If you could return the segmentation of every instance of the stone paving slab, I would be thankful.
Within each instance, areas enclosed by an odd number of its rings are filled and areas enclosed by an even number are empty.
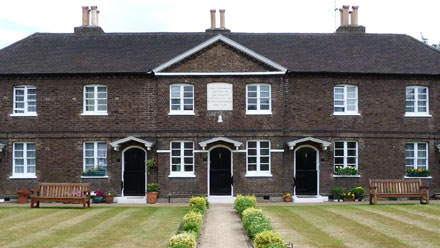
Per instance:
[[[238,215],[232,204],[211,204],[207,212],[206,213],[198,248],[251,248],[253,247],[242,226],[241,221]]]

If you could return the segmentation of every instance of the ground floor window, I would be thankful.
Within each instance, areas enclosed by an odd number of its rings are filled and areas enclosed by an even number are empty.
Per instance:
[[[85,142],[84,145],[84,171],[87,172],[96,172],[101,173],[105,175],[107,170],[107,147],[106,142]]]
[[[247,174],[251,176],[254,175],[265,175],[270,174],[270,141],[247,141]]]
[[[171,143],[171,175],[194,175],[194,163],[193,146],[193,142],[185,141],[175,141]]]
[[[13,143],[13,177],[35,177],[36,165],[36,143]]]
[[[358,174],[358,146],[356,141],[337,141],[335,144],[334,153],[334,157],[335,175],[354,175]]]
[[[406,152],[405,154],[406,168],[406,172],[408,176],[429,176],[428,159],[428,143],[407,143],[405,147]]]

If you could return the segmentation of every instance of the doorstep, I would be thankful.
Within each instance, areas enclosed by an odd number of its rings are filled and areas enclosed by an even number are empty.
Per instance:
[[[229,196],[208,196],[208,199],[209,203],[233,203],[235,199],[235,197]]]
[[[137,204],[146,204],[146,196],[126,196],[122,197],[115,197],[115,201],[118,203],[122,203]]]
[[[319,196],[313,195],[296,195],[292,197],[293,202],[296,203],[319,203],[328,202],[328,198],[327,196],[323,196],[317,195]]]

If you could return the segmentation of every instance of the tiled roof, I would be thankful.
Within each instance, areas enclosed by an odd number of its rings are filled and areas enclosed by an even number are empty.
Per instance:
[[[0,74],[91,73],[145,73],[216,35],[212,33],[116,33],[94,34],[36,33],[10,46],[0,50]],[[440,75],[440,52],[407,35],[387,34],[344,33],[324,34],[274,33],[224,33],[223,35],[283,66],[293,72],[367,73]]]

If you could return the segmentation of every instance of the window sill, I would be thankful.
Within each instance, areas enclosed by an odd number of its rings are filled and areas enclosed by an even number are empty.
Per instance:
[[[197,177],[193,174],[171,174],[167,177],[172,178],[194,178]]]
[[[272,115],[272,112],[270,111],[246,111],[246,115]]]
[[[338,116],[359,116],[362,114],[358,113],[352,113],[338,112],[334,112],[333,115]]]
[[[195,115],[195,112],[190,112],[192,111],[186,112],[174,111],[176,112],[169,112],[168,115],[182,115],[191,116]]]
[[[36,117],[38,116],[37,113],[14,113],[9,115],[12,117]]]
[[[262,174],[264,173],[255,174],[250,173],[252,174],[250,174],[248,173],[244,176],[249,178],[256,177],[261,178],[268,177],[272,177],[272,174],[268,173]]]
[[[409,113],[405,113],[405,117],[412,117],[427,118],[432,117],[432,115],[428,114],[419,114]]]
[[[81,113],[81,116],[108,116],[108,113],[106,112],[85,112]]]
[[[334,178],[360,178],[360,175],[333,175]]]
[[[421,176],[417,177],[413,177],[405,176],[402,178],[409,179],[432,179],[432,176],[420,177]]]
[[[103,179],[108,178],[108,176],[81,176],[82,179]]]
[[[10,176],[9,179],[36,179],[39,177],[35,176],[20,176],[14,175],[16,176]]]

